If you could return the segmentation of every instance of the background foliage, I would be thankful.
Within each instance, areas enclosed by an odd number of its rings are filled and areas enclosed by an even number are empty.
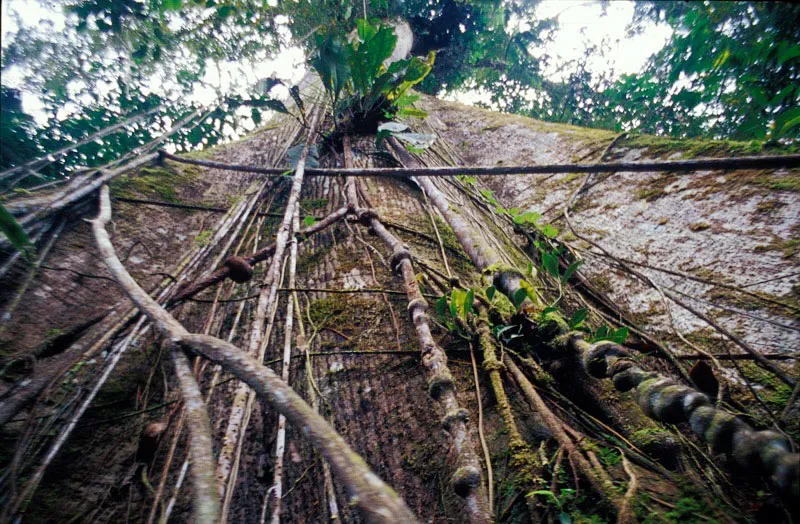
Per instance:
[[[609,52],[603,43],[587,47],[582,58],[558,66],[570,72],[562,82],[546,78],[542,68],[552,58],[541,53],[558,23],[553,19],[536,19],[536,2],[476,0],[372,0],[366,6],[369,18],[408,20],[415,34],[414,55],[422,57],[437,53],[431,72],[414,88],[432,94],[459,89],[478,89],[488,94],[484,105],[552,121],[681,137],[707,137],[765,141],[793,141],[800,137],[800,7],[786,3],[734,2],[638,2],[630,32],[641,31],[654,21],[669,24],[675,32],[666,46],[651,58],[642,74],[617,77],[610,71],[598,73],[587,68],[587,58]],[[277,108],[268,102],[279,82],[208,82],[209,71],[217,70],[223,78],[225,64],[255,64],[279,55],[290,45],[300,46],[310,59],[323,60],[318,51],[335,40],[341,43],[364,15],[362,3],[345,0],[61,0],[53,3],[67,14],[64,29],[42,23],[38,27],[21,29],[3,44],[2,75],[14,70],[22,76],[25,89],[42,99],[48,119],[40,124],[23,112],[18,91],[3,85],[0,169],[6,169],[86,137],[100,129],[155,108],[157,113],[105,138],[87,144],[65,159],[52,163],[43,171],[45,178],[61,176],[65,167],[102,164],[152,139],[198,107],[211,112],[202,122],[196,121],[171,139],[178,151],[211,145],[260,123],[263,111]],[[22,185],[42,182],[28,177]]]

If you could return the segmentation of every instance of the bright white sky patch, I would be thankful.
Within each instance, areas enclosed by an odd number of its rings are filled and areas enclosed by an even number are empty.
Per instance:
[[[672,35],[672,29],[666,24],[647,24],[641,34],[630,37],[627,33],[627,27],[633,19],[634,1],[617,1],[608,3],[605,15],[603,15],[603,7],[599,1],[563,0],[544,0],[536,8],[537,19],[558,18],[558,27],[551,42],[539,49],[532,50],[533,56],[550,56],[550,61],[543,71],[546,78],[555,81],[565,81],[574,69],[566,66],[568,62],[582,59],[588,45],[600,46],[605,41],[609,46],[603,54],[598,53],[587,58],[587,68],[596,75],[605,73],[616,79],[622,74],[635,74],[642,70],[649,57],[661,49]],[[490,94],[486,90],[467,89],[449,93],[444,94],[445,99],[458,101],[467,104],[483,103],[491,106]],[[514,20],[509,23],[517,30],[530,29],[524,21]]]
[[[61,10],[63,8],[52,5],[48,5],[44,2],[39,0],[14,0],[13,3],[8,0],[3,0],[1,10],[2,36],[3,48],[8,44],[10,36],[20,29],[16,19],[20,19],[25,27],[33,27],[43,21],[48,21],[52,23],[54,31],[64,31],[66,18]]]
[[[0,10],[0,39],[3,49],[11,43],[13,35],[20,29],[20,25],[27,27],[34,27],[43,22],[52,23],[52,31],[64,31],[66,19],[61,9],[54,6],[47,7],[37,0],[14,0],[13,4],[8,0],[3,0]],[[48,118],[45,112],[45,105],[37,95],[29,91],[21,90],[21,100],[24,111],[32,116],[39,125],[44,125]],[[3,70],[2,85],[11,87],[20,88],[25,74],[17,65]]]
[[[553,42],[542,50],[553,58],[552,63],[558,64],[583,57],[586,44],[600,45],[605,39],[611,47],[605,56],[596,55],[588,59],[589,69],[595,72],[612,69],[617,75],[635,73],[641,71],[648,58],[663,47],[673,32],[667,24],[649,24],[641,34],[628,38],[626,28],[633,18],[634,2],[626,1],[609,2],[604,16],[600,2],[545,0],[537,6],[536,14],[541,19],[557,16],[560,28],[555,34]],[[555,66],[551,66],[545,71],[545,75],[552,80],[563,80],[569,72],[557,73]]]

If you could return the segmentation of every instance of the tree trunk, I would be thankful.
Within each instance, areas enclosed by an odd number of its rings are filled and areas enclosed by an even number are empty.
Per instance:
[[[561,212],[585,178],[568,174],[432,179],[419,186],[409,179],[360,178],[355,205],[342,177],[306,176],[299,198],[299,217],[333,217],[298,240],[295,294],[276,264],[277,302],[269,301],[267,274],[277,249],[262,251],[274,241],[290,198],[291,181],[164,160],[110,181],[114,221],[106,226],[123,265],[188,331],[217,337],[262,358],[280,376],[286,326],[296,326],[287,380],[386,484],[392,487],[421,522],[495,519],[499,522],[557,521],[562,513],[574,519],[639,520],[654,512],[676,519],[726,519],[785,512],[779,494],[791,491],[708,446],[686,423],[664,424],[643,411],[634,396],[585,371],[581,353],[570,352],[552,324],[538,322],[542,309],[564,294],[559,306],[567,320],[579,307],[590,307],[587,327],[626,325],[647,335],[628,338],[644,371],[681,377],[662,353],[697,354],[715,364],[706,383],[682,384],[703,390],[709,381],[718,381],[718,407],[750,412],[742,421],[763,430],[775,419],[789,436],[798,434],[797,392],[751,361],[707,357],[741,350],[699,317],[672,302],[667,316],[659,293],[569,231]],[[35,272],[19,258],[2,279],[2,306],[14,305],[0,332],[4,368],[0,393],[3,447],[2,506],[29,521],[84,519],[90,521],[192,520],[192,484],[185,481],[189,446],[181,426],[182,402],[170,355],[155,330],[142,321],[101,261],[87,221],[97,212],[95,194],[57,216],[41,240],[50,247]],[[687,294],[687,303],[763,353],[788,352],[798,344],[796,218],[800,213],[795,172],[698,172],[687,178],[656,173],[595,174],[578,194],[570,219],[575,230],[635,266],[669,292]],[[419,154],[390,150],[397,160],[425,165],[524,165],[597,160],[616,136],[609,132],[545,123],[426,98],[427,120],[410,122],[414,130],[438,135],[433,147]],[[229,522],[261,522],[272,487],[278,414],[269,404],[256,402],[230,372],[198,357],[193,368],[209,410],[215,457],[226,457],[219,487]],[[280,518],[287,522],[326,522],[334,512],[346,523],[365,518],[304,429],[286,426]],[[280,118],[243,140],[190,157],[262,167],[286,167],[285,149],[306,139],[296,120]],[[608,158],[624,160],[736,154],[736,146],[636,137],[616,142]],[[540,226],[546,222],[560,227],[561,274],[577,255],[586,261],[567,286],[547,276],[537,247],[549,243]],[[109,375],[27,499],[21,496],[38,467],[103,372]],[[452,289],[473,289],[481,312],[441,316],[432,305]],[[352,137],[353,153],[364,167],[387,165],[384,156],[374,156],[374,137]],[[467,464],[481,470],[479,498],[458,496],[458,472]],[[518,312],[501,294],[510,274],[516,289],[528,281],[536,293]],[[494,479],[492,508],[484,509],[488,475],[479,434],[485,437]],[[498,207],[543,213],[538,226],[509,218]],[[341,167],[342,144],[333,144],[335,155],[321,147],[321,167]],[[443,403],[434,383],[443,361],[451,386]],[[172,300],[205,278],[211,285],[187,300]],[[795,381],[799,373],[793,360],[770,360]],[[252,278],[236,278],[233,256],[253,270]],[[229,212],[136,203],[136,199],[225,210]],[[481,398],[476,393],[470,350],[475,346]],[[515,325],[513,338],[491,335],[504,325]],[[286,323],[286,306],[295,295],[294,320]],[[430,305],[423,329],[419,293]],[[702,382],[687,358],[683,374]],[[492,275],[499,292],[488,298]],[[480,401],[484,428],[477,428]],[[153,423],[165,423],[152,438]],[[777,495],[758,499],[758,490]],[[384,239],[400,240],[392,250]]]

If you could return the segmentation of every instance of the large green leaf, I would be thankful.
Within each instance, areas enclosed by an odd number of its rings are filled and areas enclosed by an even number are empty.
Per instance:
[[[350,50],[345,44],[341,36],[332,32],[318,38],[317,51],[310,61],[311,65],[319,74],[325,88],[331,94],[334,101],[338,100],[340,93],[350,78]]]
[[[562,282],[566,284],[572,276],[583,263],[583,260],[579,260],[569,265],[569,266],[562,276]]]
[[[434,304],[434,309],[439,316],[443,318],[446,317],[448,310],[447,296],[441,296]]]
[[[629,328],[623,326],[613,332],[610,336],[611,340],[618,344],[623,344],[626,340],[629,334]]]
[[[775,138],[779,138],[783,136],[791,129],[800,123],[800,108],[796,107],[783,112],[775,118],[775,130],[773,134]]]
[[[542,264],[545,270],[555,278],[559,278],[558,259],[556,255],[552,253],[542,253]]]
[[[398,117],[405,118],[410,117],[422,119],[426,118],[429,115],[426,111],[418,108],[410,107],[402,107],[396,113]]]
[[[576,311],[569,320],[568,324],[571,329],[574,329],[580,326],[588,316],[588,308],[581,308]]]
[[[0,230],[17,250],[23,251],[30,246],[30,239],[20,224],[16,220],[11,213],[6,210],[1,204],[0,207]]]
[[[406,94],[407,90],[420,82],[431,72],[434,61],[435,53],[430,51],[427,62],[415,56],[409,64],[403,77],[403,81],[394,89],[388,94],[390,99],[399,98]]]
[[[778,63],[782,64],[787,61],[800,57],[800,44],[796,44],[787,48],[782,52],[778,58]]]
[[[528,296],[528,291],[524,288],[520,288],[513,294],[512,301],[515,307],[519,309],[525,300]]]
[[[451,291],[451,295],[449,304],[449,308],[452,318],[455,319],[459,318],[460,314],[460,310],[463,306],[463,292],[455,288]]]
[[[349,45],[350,53],[350,65],[354,91],[362,96],[368,95],[372,90],[373,85],[380,75],[381,69],[385,60],[390,57],[395,47],[397,39],[393,28],[385,26],[375,26],[362,19],[358,23],[359,43]]]
[[[390,94],[403,81],[408,67],[411,62],[411,58],[393,62],[388,68],[376,78],[369,92],[366,96],[366,105],[371,106],[377,101],[379,97],[385,94]]]
[[[785,134],[796,128],[800,126],[800,114],[791,119],[786,122],[781,129],[780,134]]]
[[[469,289],[466,294],[464,300],[463,307],[464,315],[465,317],[473,310],[474,294],[474,289]]]
[[[378,26],[369,22],[366,18],[361,18],[356,21],[357,27],[357,33],[359,40],[363,42],[369,40],[375,36],[378,30]]]

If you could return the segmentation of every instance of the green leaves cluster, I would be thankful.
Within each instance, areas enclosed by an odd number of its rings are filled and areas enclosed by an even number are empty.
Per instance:
[[[559,250],[546,251],[542,249],[541,254],[541,266],[545,273],[548,274],[554,278],[561,284],[567,283],[584,262],[581,260],[575,261],[568,265],[567,269],[562,273],[559,268]]]
[[[500,57],[493,36],[488,36],[476,46],[470,66],[448,77],[449,85],[484,88],[489,94],[491,103],[481,105],[506,112],[523,114],[544,120],[618,131],[622,130],[677,137],[793,142],[800,138],[800,17],[800,6],[786,2],[686,2],[657,0],[635,2],[635,18],[629,28],[632,33],[650,30],[653,24],[668,24],[674,32],[666,45],[652,56],[642,72],[617,76],[610,70],[599,71],[590,64],[612,51],[612,42],[584,43],[584,55],[557,65],[570,73],[561,81],[544,79],[537,64],[531,64],[529,49],[542,46],[555,22],[547,20],[537,20],[528,13],[531,30],[509,33],[505,43],[506,53]],[[550,57],[544,54],[540,63],[546,63]],[[432,76],[443,77],[436,69]],[[448,59],[443,53],[442,64]]]
[[[560,67],[572,70],[564,81],[546,80],[541,70],[551,57],[537,53],[552,35],[556,21],[536,19],[536,2],[488,2],[476,0],[370,0],[365,9],[375,18],[408,20],[415,36],[414,54],[427,57],[383,65],[397,39],[390,29],[373,21],[357,20],[363,9],[343,0],[280,2],[276,5],[258,0],[74,0],[63,5],[68,15],[63,31],[54,32],[45,20],[39,27],[26,27],[8,37],[3,49],[2,72],[15,67],[24,77],[18,87],[38,96],[44,104],[47,122],[39,124],[20,110],[19,95],[3,85],[1,130],[5,147],[0,150],[0,169],[15,166],[75,142],[96,131],[162,104],[158,117],[82,147],[67,159],[45,168],[45,181],[63,175],[65,167],[100,165],[154,138],[196,108],[186,96],[207,83],[220,64],[261,62],[281,48],[286,28],[294,34],[294,44],[303,45],[337,101],[359,99],[355,111],[387,110],[399,117],[425,115],[414,106],[409,86],[434,95],[445,89],[486,88],[495,108],[551,121],[680,137],[707,137],[743,140],[793,142],[800,136],[800,6],[785,2],[637,2],[632,31],[645,30],[653,23],[669,24],[675,33],[640,74],[619,76],[593,70],[588,64],[611,48],[608,42],[586,47],[584,56]],[[264,108],[290,113],[281,102],[268,99],[244,112],[231,103],[197,126],[173,136],[179,152],[212,145],[246,129],[243,123],[260,124]],[[534,216],[514,212],[525,226],[537,227]],[[547,225],[539,226],[544,235],[555,233]],[[350,40],[344,33],[356,24],[356,29]]]
[[[666,24],[674,31],[665,46],[650,58],[643,71],[618,77],[589,69],[589,62],[610,49],[607,45],[587,46],[583,55],[572,64],[573,71],[564,82],[544,82],[538,90],[543,96],[530,102],[505,95],[516,108],[500,106],[503,110],[520,112],[541,119],[572,124],[669,136],[762,141],[796,141],[800,136],[800,26],[800,6],[781,2],[707,2],[641,1],[635,3],[635,17],[629,29],[632,33],[647,31],[655,24]],[[521,94],[525,86],[514,86]]]
[[[547,502],[556,506],[559,512],[559,524],[572,524],[572,519],[567,511],[565,511],[568,504],[574,501],[576,490],[569,488],[562,488],[557,496],[552,490],[536,490],[529,493],[529,495],[540,495],[546,497]]]
[[[473,311],[473,305],[475,298],[475,292],[471,289],[465,290],[457,288],[453,288],[449,297],[445,294],[434,303],[434,310],[444,323],[448,330],[459,334],[463,334],[461,328],[458,324],[459,321],[465,325],[468,321],[469,314]]]
[[[559,230],[551,224],[540,224],[541,214],[537,212],[529,211],[522,211],[522,209],[517,207],[513,208],[505,208],[500,206],[492,191],[487,189],[479,189],[480,193],[490,205],[494,206],[495,212],[502,215],[506,215],[512,218],[514,224],[536,231],[548,238],[555,238],[559,235]]]
[[[393,27],[382,24],[376,20],[358,19],[355,35],[345,36],[335,29],[317,32],[315,36],[317,44],[309,63],[319,75],[338,113],[356,113],[367,114],[377,108],[389,113],[393,107],[405,108],[407,113],[412,112],[408,108],[415,99],[404,96],[410,88],[424,79],[431,70],[435,55],[431,52],[425,60],[414,57],[385,64],[394,51],[397,40]]]
[[[795,4],[771,2],[642,2],[636,5],[636,27],[653,20],[663,20],[676,30],[668,44],[652,58],[642,77],[659,86],[651,101],[650,120],[654,120],[660,105],[669,108],[674,113],[667,124],[672,126],[671,134],[702,134],[741,140],[800,138],[800,23],[800,7]],[[630,86],[636,89],[638,84],[634,81]]]
[[[617,329],[610,328],[608,325],[604,324],[594,331],[591,342],[595,342],[609,340],[619,344],[624,343],[629,334],[629,328],[624,326]]]
[[[567,322],[569,329],[581,331],[591,335],[590,340],[592,343],[600,341],[610,340],[618,344],[622,344],[626,341],[629,334],[629,328],[624,326],[616,329],[610,327],[604,323],[594,331],[583,323],[588,317],[588,309],[584,308],[577,309]]]
[[[24,19],[21,29],[4,41],[2,66],[4,75],[12,67],[22,76],[17,87],[38,97],[43,104],[45,122],[34,122],[29,118],[7,118],[6,102],[9,91],[4,81],[2,106],[4,119],[0,123],[4,145],[13,136],[15,144],[0,153],[0,169],[16,166],[78,141],[99,130],[162,105],[157,115],[130,126],[100,140],[86,144],[67,157],[43,169],[44,179],[28,178],[21,185],[35,185],[62,176],[73,166],[97,166],[110,161],[150,141],[197,108],[191,101],[194,89],[209,87],[206,72],[215,72],[219,64],[253,60],[263,61],[266,54],[277,48],[275,17],[266,4],[259,1],[173,0],[77,0],[44,5],[47,11],[64,9],[64,30],[55,31],[46,16],[37,27]],[[250,122],[245,112],[235,114],[236,105],[223,103],[223,107],[195,126],[196,121],[170,139],[179,152],[213,145],[235,133],[241,134]],[[262,107],[253,107],[251,113],[254,123],[260,122]],[[217,91],[223,97],[233,93]]]
[[[527,226],[537,231],[548,238],[556,238],[560,231],[554,226],[550,224],[540,224],[539,222],[541,215],[536,212],[519,212],[517,208],[513,208],[507,211],[513,218],[514,223],[523,226]]]

